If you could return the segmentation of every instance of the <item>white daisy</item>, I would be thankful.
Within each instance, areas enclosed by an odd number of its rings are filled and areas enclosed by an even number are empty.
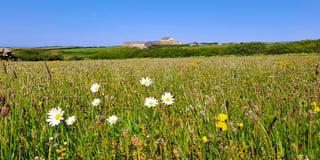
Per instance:
[[[152,80],[148,77],[144,78],[143,77],[140,81],[140,84],[147,86],[150,86],[148,85],[152,84]]]
[[[66,121],[67,125],[71,125],[76,121],[75,116],[73,116],[69,117]]]
[[[173,100],[174,100],[172,95],[168,92],[165,92],[164,95],[163,94],[161,99],[163,104],[164,103],[168,105],[170,105],[174,103]]]
[[[158,104],[158,100],[152,97],[147,98],[145,100],[145,104],[143,105],[150,107],[154,107]]]
[[[96,83],[94,83],[91,87],[91,91],[93,92],[97,92],[99,89],[100,85]]]
[[[98,106],[100,104],[101,100],[99,99],[94,99],[92,103],[93,106]]]
[[[106,120],[109,121],[110,125],[111,125],[115,124],[118,119],[118,117],[114,115],[111,116]]]
[[[51,109],[48,114],[48,119],[45,121],[49,122],[49,125],[54,126],[59,124],[61,119],[62,120],[63,120],[63,116],[62,118],[64,111],[61,111],[61,109],[59,106],[58,109],[54,108]]]

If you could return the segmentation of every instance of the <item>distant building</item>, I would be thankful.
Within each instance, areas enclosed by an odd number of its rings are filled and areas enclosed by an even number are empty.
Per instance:
[[[178,41],[174,40],[172,36],[168,37],[163,37],[161,40],[157,41],[127,41],[123,43],[123,46],[133,47],[144,48],[149,47],[147,46],[158,45],[179,45],[183,44],[182,41]]]
[[[159,41],[160,45],[175,45],[182,44],[182,41],[178,41],[174,40],[172,36],[168,37],[164,37]]]
[[[153,42],[151,41],[127,41],[123,43],[123,47],[124,46],[132,47],[145,48],[149,46],[152,46],[153,44]]]

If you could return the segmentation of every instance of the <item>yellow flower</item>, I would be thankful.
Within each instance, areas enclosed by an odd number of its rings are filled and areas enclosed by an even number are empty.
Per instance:
[[[314,102],[310,103],[311,106],[317,106],[317,104],[314,100]]]
[[[315,112],[319,112],[320,110],[320,108],[316,106],[315,105],[313,109]]]
[[[223,131],[227,130],[227,124],[224,122],[218,121],[220,122],[216,123],[216,127],[223,129],[221,130]]]
[[[243,127],[243,123],[237,123],[237,124],[240,128]]]
[[[285,67],[291,63],[288,61],[282,62],[284,61],[278,61],[274,63],[280,66]]]
[[[227,118],[228,118],[226,114],[219,114],[218,116],[218,120],[222,122],[225,122],[223,121],[227,120]]]
[[[205,143],[209,142],[208,138],[205,136],[203,136],[202,139],[204,143]]]
[[[39,106],[43,104],[42,103],[40,100],[38,103]]]
[[[286,66],[290,64],[289,60],[288,62],[287,60],[284,64],[284,66]]]

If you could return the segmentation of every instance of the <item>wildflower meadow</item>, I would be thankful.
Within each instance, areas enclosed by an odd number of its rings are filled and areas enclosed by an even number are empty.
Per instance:
[[[278,55],[278,56],[210,57],[150,59],[106,60],[33,62],[1,62],[0,79],[0,159],[35,159],[39,160],[70,159],[174,159],[318,159],[320,155],[320,96],[320,55]]]

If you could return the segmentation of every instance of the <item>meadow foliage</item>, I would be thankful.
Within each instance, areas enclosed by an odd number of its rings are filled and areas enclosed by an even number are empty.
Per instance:
[[[320,156],[319,107],[320,79],[319,68],[320,56],[281,56],[214,57],[207,58],[145,59],[76,61],[29,62],[3,62],[8,72],[0,71],[0,159],[298,159],[307,158],[316,159]],[[99,104],[93,103],[95,99],[99,99]]]

